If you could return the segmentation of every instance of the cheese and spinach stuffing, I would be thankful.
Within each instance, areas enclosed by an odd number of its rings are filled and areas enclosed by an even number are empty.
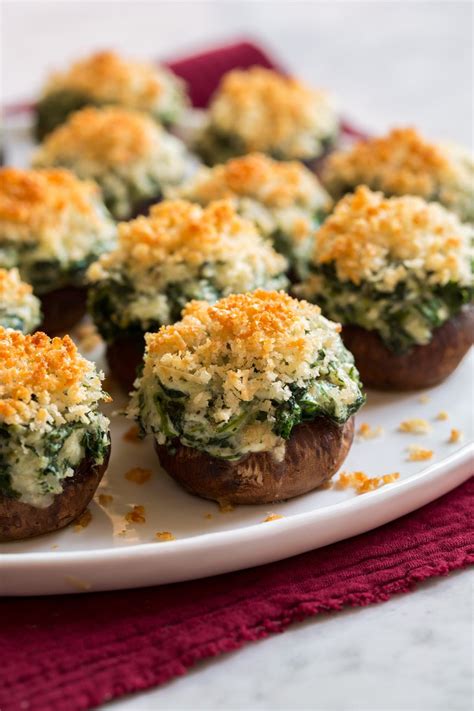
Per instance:
[[[317,306],[294,299],[284,293],[259,290],[251,294],[230,295],[213,305],[200,301],[193,301],[184,309],[182,321],[146,335],[145,366],[131,399],[128,415],[137,420],[143,434],[152,434],[160,445],[168,445],[172,450],[177,442],[221,459],[236,460],[252,452],[272,452],[277,460],[283,460],[286,442],[298,423],[323,417],[342,425],[364,402],[358,374],[351,354],[345,349],[339,334],[340,326],[324,318]]]
[[[41,332],[29,335],[0,327],[0,495],[40,508],[48,507],[53,501],[55,495],[61,493],[66,479],[73,477],[77,467],[86,458],[93,464],[102,464],[109,446],[109,420],[98,410],[100,402],[109,400],[101,385],[102,374],[96,371],[95,365],[82,357],[69,337],[51,339]]]
[[[304,272],[312,247],[315,230],[322,222],[332,207],[332,200],[312,172],[299,162],[277,161],[259,152],[232,159],[226,163],[212,168],[202,167],[190,180],[179,187],[170,189],[168,195],[196,202],[204,206],[215,200],[231,199],[240,215],[254,222],[261,233],[272,240],[276,250],[284,254],[299,273]]]
[[[252,223],[240,217],[229,201],[216,201],[205,208],[189,202],[168,200],[154,206],[149,215],[119,225],[119,243],[117,249],[103,256],[89,268],[88,277],[91,284],[90,295],[90,311],[103,338],[110,342],[125,334],[131,336],[155,329],[179,319],[183,308],[190,300],[197,299],[213,302],[228,294],[255,290],[260,287],[270,289],[286,288],[289,283],[285,275],[288,263],[259,233]]]
[[[17,269],[12,269],[8,270],[0,268],[0,326],[6,328],[18,330],[26,333],[34,331],[41,321],[40,304],[39,300],[33,294],[32,286],[21,280],[19,273]]]
[[[116,107],[97,108],[89,107],[76,112],[62,125],[49,134],[35,154],[33,163],[37,167],[51,167],[60,166],[70,169],[80,178],[95,180],[102,188],[105,204],[116,219],[129,219],[143,203],[150,200],[158,201],[162,194],[164,186],[182,181],[187,169],[187,151],[182,141],[168,133],[146,114]]]
[[[255,66],[246,70],[233,70],[224,75],[210,103],[207,123],[197,140],[197,151],[208,164],[222,163],[231,157],[257,151],[266,153],[278,159],[311,160],[321,155],[336,141],[339,131],[339,121],[337,112],[330,96],[322,90],[315,90],[292,77],[287,77],[266,68]]]
[[[337,198],[363,184],[374,190],[379,190],[388,196],[417,195],[428,201],[436,201],[457,214],[462,221],[474,222],[474,160],[467,150],[451,144],[436,144],[428,142],[414,128],[396,128],[385,136],[366,140],[358,143],[347,151],[335,152],[329,157],[323,173],[323,182],[331,194]]]
[[[416,345],[425,345],[431,340],[433,331],[461,310],[473,297],[472,265],[474,229],[437,203],[428,203],[419,197],[409,196],[388,198],[361,185],[355,192],[343,198],[317,232],[312,264],[312,273],[297,290],[303,297],[320,304],[326,315],[345,324],[353,324],[377,333],[388,348],[395,352],[403,352]]]
[[[35,293],[42,294],[67,285],[83,285],[85,269],[103,252],[112,248],[116,239],[116,227],[102,201],[100,191],[96,184],[78,179],[66,170],[55,169],[45,170],[22,170],[8,167],[0,170],[0,268],[18,268],[22,278],[33,286]]]
[[[36,132],[40,139],[66,120],[68,115],[88,105],[98,106],[113,105],[148,113],[156,120],[166,125],[172,124],[180,119],[188,105],[184,83],[175,75],[164,67],[158,67],[149,63],[135,61],[126,59],[111,51],[102,51],[73,63],[66,71],[53,73],[46,84],[36,108],[37,112]]]

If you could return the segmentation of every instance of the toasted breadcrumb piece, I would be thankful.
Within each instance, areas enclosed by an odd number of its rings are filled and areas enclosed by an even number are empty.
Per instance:
[[[345,489],[352,486],[357,494],[362,494],[379,488],[384,485],[392,483],[398,479],[400,475],[399,472],[396,472],[378,477],[370,477],[363,472],[358,471],[350,473],[341,472],[336,483],[336,489]]]
[[[139,429],[137,425],[133,425],[121,436],[124,441],[135,443],[141,442],[142,440],[140,436]]]
[[[459,442],[462,438],[463,436],[462,431],[456,428],[452,428],[450,434],[450,436],[448,440],[449,443],[455,443]]]
[[[140,485],[144,483],[149,480],[152,474],[151,470],[138,467],[134,467],[127,471],[124,476],[129,481]]]
[[[86,528],[90,523],[92,519],[92,514],[88,508],[75,520],[74,531],[78,532]]]
[[[146,523],[145,510],[144,506],[140,505],[134,505],[131,511],[126,514],[125,519],[128,523]]]
[[[230,503],[223,501],[219,501],[218,504],[220,513],[225,513],[230,512],[234,510],[234,506]]]
[[[176,540],[175,536],[170,532],[168,531],[160,531],[155,533],[155,538],[161,542]]]
[[[99,504],[102,506],[107,507],[111,504],[113,500],[113,496],[112,495],[104,494],[99,494],[98,499]]]
[[[414,434],[426,434],[431,431],[431,427],[427,420],[422,418],[413,418],[401,422],[399,426],[399,431],[402,432]]]
[[[426,404],[430,401],[430,397],[428,395],[424,394],[422,394],[419,398],[419,402],[422,404]]]
[[[444,409],[437,414],[436,419],[442,421],[449,419],[449,415],[448,414]]]
[[[282,515],[273,513],[269,513],[265,519],[264,518],[263,522],[270,522],[276,520],[281,519],[284,517]]]
[[[410,445],[408,448],[409,453],[408,458],[409,461],[423,461],[431,459],[433,456],[433,451],[425,448],[420,447],[416,445]]]
[[[363,439],[372,439],[381,436],[383,433],[383,428],[380,426],[373,428],[367,423],[365,422],[360,425],[357,431],[358,436]]]
[[[328,479],[322,483],[318,488],[321,490],[330,489],[333,487],[333,481],[330,479]]]
[[[54,544],[51,546],[51,550],[57,550],[59,548],[58,544]]]
[[[205,515],[204,513],[204,518],[210,520],[214,517],[213,516],[211,513],[206,513]]]

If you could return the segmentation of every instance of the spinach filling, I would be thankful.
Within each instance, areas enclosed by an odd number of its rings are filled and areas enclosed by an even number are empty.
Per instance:
[[[376,331],[388,349],[396,353],[404,353],[414,346],[428,343],[431,339],[433,331],[459,312],[463,306],[472,302],[474,295],[473,287],[450,282],[444,285],[428,285],[411,278],[405,282],[399,282],[393,291],[385,291],[366,281],[357,286],[349,281],[339,282],[333,265],[323,265],[312,271],[321,278],[321,285],[314,299],[321,307],[326,316],[345,325],[356,325],[366,329]]]
[[[92,252],[83,258],[67,263],[63,263],[55,259],[35,259],[33,252],[36,247],[34,243],[26,243],[16,244],[0,241],[0,267],[7,268],[17,267],[23,280],[31,284],[36,294],[43,294],[67,285],[82,286],[85,282],[85,273],[89,265],[98,258],[100,252]]]
[[[203,300],[213,304],[225,295],[224,290],[218,286],[213,278],[214,264],[205,262],[200,266],[197,275],[185,280],[166,284],[162,292],[152,293],[137,290],[131,280],[126,275],[121,273],[111,278],[90,284],[88,303],[89,311],[103,339],[109,343],[121,338],[142,336],[147,332],[157,331],[161,326],[173,323],[180,319],[183,308],[192,300]],[[269,279],[265,288],[272,289],[286,288],[288,283],[285,275],[281,274]],[[151,302],[160,296],[164,297],[157,305],[156,311],[150,316],[148,308],[146,314],[140,315],[139,301]],[[155,278],[158,283],[159,276]]]
[[[38,141],[42,141],[44,137],[58,126],[64,123],[70,114],[87,106],[93,105],[98,106],[98,102],[93,100],[89,95],[73,90],[59,90],[50,93],[40,100],[36,107],[36,121],[34,129],[35,136]]]
[[[49,505],[49,496],[62,492],[62,481],[73,474],[73,470],[87,457],[98,465],[104,461],[110,442],[103,418],[95,412],[87,425],[82,422],[67,423],[46,433],[34,432],[27,426],[0,425],[0,495],[9,498],[20,499],[33,505],[42,505],[42,499]]]
[[[321,378],[314,378],[304,386],[290,385],[291,398],[283,402],[272,401],[271,413],[263,407],[263,402],[256,399],[250,402],[241,402],[238,410],[228,421],[221,424],[211,424],[207,412],[202,416],[189,417],[186,408],[189,394],[175,389],[168,389],[159,379],[154,379],[153,384],[141,390],[138,398],[139,424],[143,437],[147,431],[161,436],[172,453],[178,440],[184,445],[207,453],[214,457],[231,461],[241,459],[241,436],[245,428],[257,422],[269,422],[271,431],[277,436],[286,440],[290,438],[294,427],[303,422],[312,422],[318,417],[325,417],[339,425],[344,424],[365,402],[358,373],[352,362],[352,357],[348,354],[343,356],[344,377],[339,371],[338,366],[330,361],[321,371]],[[351,402],[341,405],[340,398],[342,389],[347,386],[348,379],[356,385],[354,397]],[[209,401],[207,408],[208,413],[214,409],[216,397]],[[319,360],[324,361],[327,354],[321,350]]]

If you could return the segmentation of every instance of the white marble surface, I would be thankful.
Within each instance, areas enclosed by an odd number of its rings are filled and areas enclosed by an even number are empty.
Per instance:
[[[96,47],[114,47],[142,57],[173,56],[216,40],[249,34],[258,37],[297,72],[314,83],[333,89],[348,114],[381,128],[398,123],[414,123],[430,136],[472,143],[472,2],[257,2],[72,2],[26,2],[1,0],[1,100],[33,97],[47,69]],[[186,676],[159,689],[110,704],[111,711],[218,709],[222,710],[299,709],[318,711],[467,711],[472,710],[472,576],[466,571],[421,586],[415,593],[396,597],[386,604],[325,616],[295,626],[284,633],[198,666]]]

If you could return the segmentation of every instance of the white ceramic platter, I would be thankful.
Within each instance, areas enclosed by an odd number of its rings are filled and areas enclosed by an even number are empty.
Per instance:
[[[346,472],[362,471],[371,476],[400,472],[399,481],[359,496],[351,489],[339,490],[337,486],[314,492],[288,502],[266,506],[244,506],[222,513],[216,504],[193,497],[182,490],[160,468],[150,440],[134,444],[122,438],[132,424],[120,415],[112,415],[112,456],[108,471],[89,509],[92,517],[88,527],[72,526],[62,531],[23,542],[0,544],[0,595],[29,595],[69,593],[127,588],[174,582],[217,574],[275,561],[364,532],[410,512],[452,489],[469,477],[474,469],[472,397],[474,355],[472,351],[453,375],[442,385],[424,392],[393,395],[369,392],[367,403],[357,418],[357,428],[362,422],[384,429],[379,437],[370,440],[357,437],[343,468]],[[398,431],[400,422],[412,418],[425,418],[431,426],[430,432],[422,436]],[[151,470],[152,476],[143,484],[132,483],[123,476],[133,466]],[[407,448],[411,443],[433,451],[430,461],[409,461]],[[128,523],[124,517],[136,505],[144,505],[146,522]],[[124,405],[125,399],[120,393],[112,391],[115,400],[108,414]],[[452,427],[464,434],[457,443],[449,442]],[[102,351],[100,347],[87,355],[102,364]],[[170,532],[175,540],[159,541],[156,532]],[[112,496],[108,505],[99,504],[99,495]],[[264,523],[268,514],[279,514],[281,518]],[[445,420],[436,419],[441,410],[450,416]]]

